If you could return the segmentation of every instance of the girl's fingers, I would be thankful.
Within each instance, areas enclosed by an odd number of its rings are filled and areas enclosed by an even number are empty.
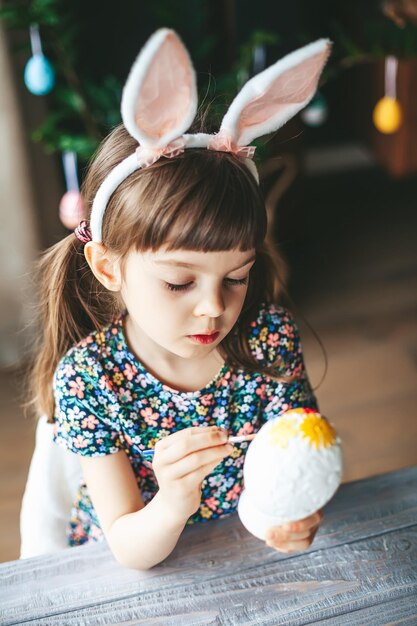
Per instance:
[[[207,466],[209,466],[213,469],[227,456],[230,454],[233,449],[233,444],[223,444],[203,449],[187,455],[171,465],[167,470],[172,481],[173,480],[183,478],[196,472],[202,470]]]
[[[156,444],[155,449],[157,446],[159,450],[166,449],[176,444],[185,437],[193,437],[198,435],[204,430],[206,435],[209,431],[215,432],[219,430],[219,428],[215,426],[207,427],[202,427],[199,426],[195,427],[190,427],[183,429],[177,431],[171,434],[160,439]]]
[[[283,537],[278,534],[280,533],[268,531],[266,538],[266,544],[284,553],[300,551],[306,550],[312,543],[319,527],[319,524],[308,533],[300,533],[296,534],[294,533],[289,537]]]
[[[266,535],[266,540],[277,541],[281,541],[283,542],[293,540],[298,541],[296,540],[301,540],[309,538],[311,534],[311,529],[303,532],[297,533],[290,533],[283,531],[277,529],[276,531],[272,532],[268,531]]]
[[[202,482],[215,468],[222,459],[216,463],[216,461],[208,464],[201,467],[193,473],[192,473],[185,477],[186,480],[192,480],[193,484],[197,484],[201,487]]]
[[[295,540],[304,539],[309,537],[312,533],[316,533],[320,525],[321,524],[317,524],[303,531],[299,532],[293,532],[286,530],[285,526],[276,527],[268,529],[266,535],[266,539],[282,541]]]
[[[286,553],[290,553],[302,551],[307,550],[310,546],[313,540],[303,540],[278,543],[266,542],[269,547],[271,547],[280,552]]]
[[[289,534],[297,533],[301,533],[312,529],[319,525],[322,521],[324,516],[323,509],[320,509],[313,514],[303,519],[287,523],[273,529],[276,530],[280,529],[283,532]]]
[[[212,447],[216,447],[227,442],[228,434],[225,429],[217,427],[191,427],[176,432],[158,441],[155,447],[154,465],[156,460],[163,461],[164,465],[175,463],[194,452]]]

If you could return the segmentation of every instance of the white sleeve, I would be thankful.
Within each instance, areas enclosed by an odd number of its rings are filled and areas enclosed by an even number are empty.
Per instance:
[[[78,456],[53,442],[53,424],[47,422],[46,416],[42,416],[37,423],[35,448],[32,458],[21,506],[20,521],[21,547],[20,558],[26,558],[54,552],[68,547],[66,536],[66,528],[69,522],[71,509],[82,474]]]

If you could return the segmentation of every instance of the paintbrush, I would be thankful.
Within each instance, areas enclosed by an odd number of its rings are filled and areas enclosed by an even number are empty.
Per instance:
[[[230,436],[225,444],[226,443],[240,443],[253,440],[257,433],[253,433],[253,434],[237,436]],[[146,458],[151,458],[154,456],[155,450],[153,449],[148,449],[141,452],[141,455]]]

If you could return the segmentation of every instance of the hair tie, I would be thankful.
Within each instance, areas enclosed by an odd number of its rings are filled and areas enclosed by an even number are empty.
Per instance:
[[[85,244],[86,243],[92,240],[92,236],[88,221],[86,220],[82,220],[76,228],[75,227],[74,233],[78,240]]]

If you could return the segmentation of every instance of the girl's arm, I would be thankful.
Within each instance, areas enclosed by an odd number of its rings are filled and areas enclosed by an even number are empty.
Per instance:
[[[200,506],[202,480],[230,453],[233,446],[227,443],[227,431],[214,427],[195,427],[179,431],[158,442],[155,448],[153,466],[160,490],[145,507],[128,457],[122,452],[101,457],[80,457],[86,484],[103,531],[115,557],[123,566],[140,569],[148,569],[165,559],[173,550],[188,519]]]
[[[174,548],[185,523],[181,525],[181,520],[172,520],[158,493],[146,507],[143,501],[130,463],[125,451],[115,454],[99,457],[82,457],[80,460],[88,490],[107,541],[116,559],[124,566],[141,569],[146,569],[163,560]]]

